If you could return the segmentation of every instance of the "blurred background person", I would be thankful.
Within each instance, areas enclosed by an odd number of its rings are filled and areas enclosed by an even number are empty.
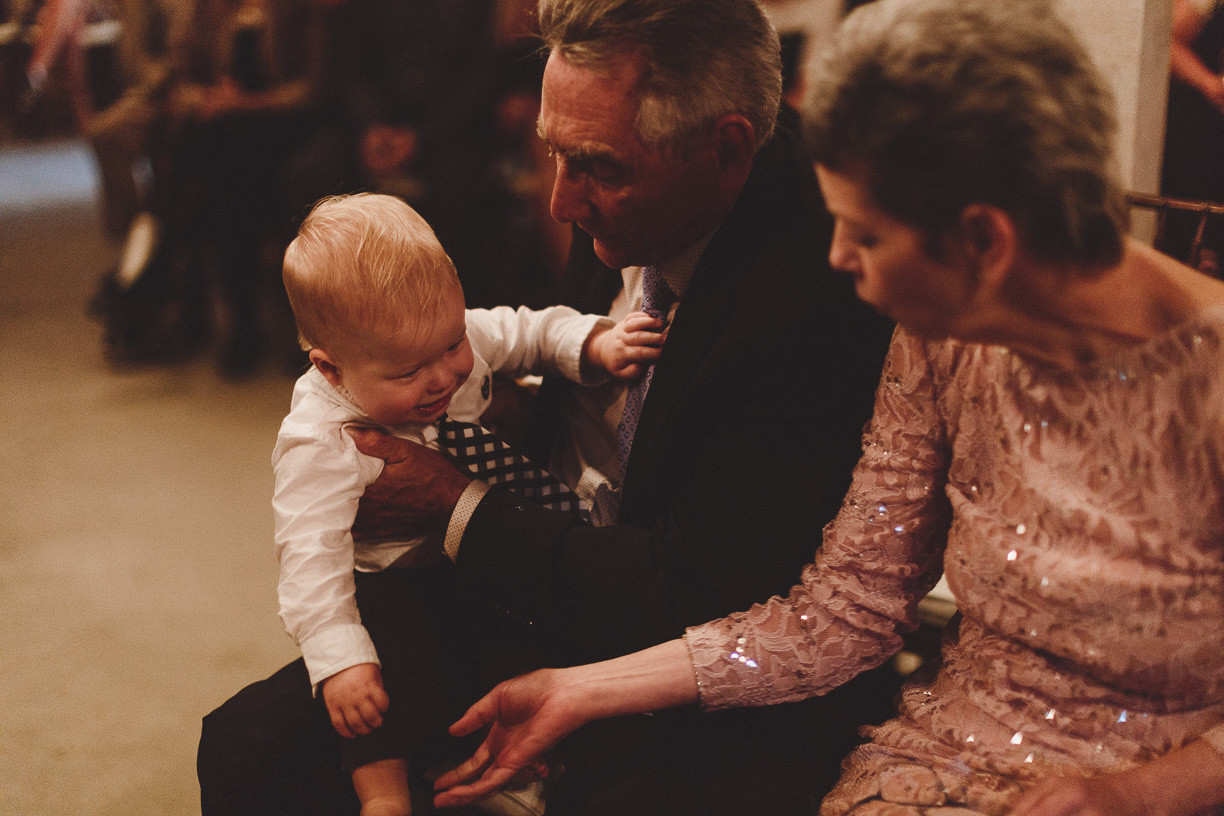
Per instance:
[[[814,61],[832,36],[843,15],[844,0],[762,0],[761,4],[771,22],[778,31],[782,49],[783,69],[783,107],[780,121],[787,127],[798,132],[801,107],[807,85],[807,77]]]
[[[101,222],[109,239],[123,246],[118,265],[106,271],[89,310],[105,324],[104,347],[112,364],[179,361],[199,349],[206,339],[205,294],[200,284],[177,275],[159,257],[166,190],[167,142],[167,96],[174,80],[169,42],[186,35],[191,15],[191,0],[49,0],[37,8],[33,45],[25,71],[29,88],[20,104],[28,114],[46,101],[42,96],[53,70],[58,71],[71,104],[74,131],[83,135],[91,146],[99,173]]]
[[[86,65],[81,85],[91,92],[85,96],[87,106],[82,107],[82,129],[97,158],[102,195],[103,222],[110,237],[123,240],[136,215],[149,209],[156,184],[156,159],[164,126],[164,100],[172,79],[168,42],[174,31],[182,32],[190,6],[190,0],[116,0],[115,7],[118,35],[113,64]],[[48,6],[63,14],[74,8],[81,22],[90,3],[80,0],[51,0]]]
[[[297,183],[322,194],[374,191],[402,197],[431,223],[455,263],[472,307],[516,302],[515,293],[507,285],[492,227],[501,220],[500,201],[491,184],[494,133],[493,96],[495,89],[494,0],[337,0],[326,9],[329,46],[328,75],[329,126],[294,159]]]
[[[315,0],[196,0],[184,37],[171,42],[176,78],[169,95],[169,162],[166,200],[168,238],[192,277],[203,276],[215,285],[224,320],[218,363],[223,375],[240,379],[254,373],[270,351],[302,369],[288,303],[279,280],[280,257],[294,229],[294,218],[312,203],[291,200],[286,183],[287,160],[317,128],[326,48],[321,8]]]
[[[1170,75],[1161,188],[1162,194],[1169,197],[1224,203],[1224,75],[1224,4],[1216,0],[1175,0],[1170,55]],[[1162,249],[1181,260],[1197,262],[1218,277],[1220,273],[1220,252],[1224,242],[1224,226],[1219,218],[1208,219],[1200,255],[1195,260],[1189,257],[1199,221],[1199,213],[1171,210],[1167,214]]]

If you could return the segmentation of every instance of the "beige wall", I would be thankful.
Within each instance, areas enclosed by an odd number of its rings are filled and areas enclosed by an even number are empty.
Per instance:
[[[1157,193],[1163,140],[1170,30],[1173,0],[1058,0],[1069,21],[1080,30],[1102,72],[1112,80],[1117,99],[1120,125],[1119,158],[1124,178],[1134,191]]]

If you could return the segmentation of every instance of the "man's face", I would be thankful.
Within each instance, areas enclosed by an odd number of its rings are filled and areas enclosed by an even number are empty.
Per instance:
[[[637,100],[635,89],[642,70],[639,57],[626,56],[605,74],[579,67],[555,53],[550,56],[544,73],[539,133],[556,157],[557,173],[551,200],[551,215],[561,223],[575,223],[593,237],[596,255],[612,269],[664,262],[714,229],[731,204],[717,186],[718,158],[712,139],[702,138],[679,159],[643,145],[636,133]]]

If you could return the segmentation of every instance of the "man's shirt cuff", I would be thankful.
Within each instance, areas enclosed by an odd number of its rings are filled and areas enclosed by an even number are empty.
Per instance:
[[[444,542],[444,552],[453,563],[457,558],[457,553],[468,523],[476,508],[490,488],[489,484],[478,479],[472,480],[462,493],[452,513],[448,526]]]

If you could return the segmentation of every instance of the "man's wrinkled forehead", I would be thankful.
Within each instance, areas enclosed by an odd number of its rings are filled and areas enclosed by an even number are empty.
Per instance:
[[[635,133],[637,115],[640,108],[645,65],[639,54],[626,52],[595,64],[572,59],[558,51],[552,51],[545,66],[541,110],[537,122],[537,132],[547,141],[545,134],[545,115],[548,110],[572,110],[588,105],[620,109],[621,123],[634,127]]]

